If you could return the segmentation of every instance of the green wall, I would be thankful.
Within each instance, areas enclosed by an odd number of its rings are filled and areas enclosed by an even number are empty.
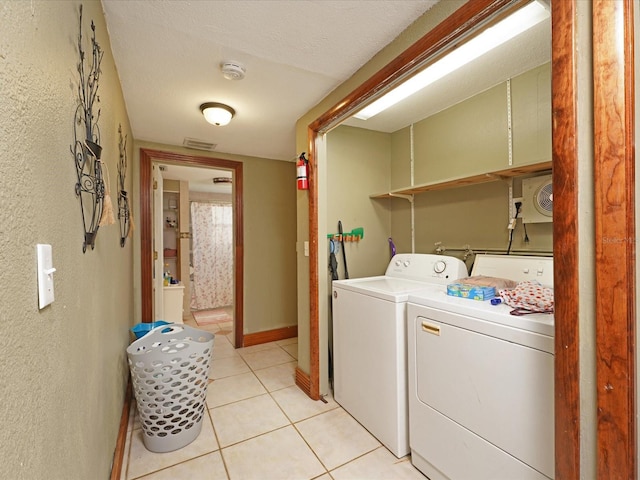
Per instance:
[[[244,313],[244,333],[253,333],[297,324],[296,295],[296,224],[295,219],[296,209],[295,164],[291,162],[244,158],[243,174],[245,182],[243,203],[244,215],[245,288]]]
[[[508,166],[507,90],[505,84],[501,83],[489,89],[414,124],[414,134],[415,184],[429,183],[498,170]]]
[[[345,242],[345,250],[350,278],[366,277],[383,274],[389,260],[388,234],[390,225],[390,212],[384,203],[369,198],[370,192],[383,191],[387,188],[389,179],[390,138],[388,134],[346,126],[341,126],[327,134],[328,184],[327,223],[328,233],[336,233],[339,219],[346,233],[358,227],[364,228],[364,237],[360,242]],[[342,252],[338,256],[340,279],[344,278]],[[324,246],[328,249],[328,242],[324,241]]]
[[[72,153],[74,112],[77,106],[79,1],[27,1],[3,1],[0,5],[0,198],[0,263],[4,280],[1,297],[2,351],[0,358],[0,422],[4,427],[0,440],[0,478],[16,480],[25,479],[80,480],[109,477],[128,375],[125,350],[129,340],[129,328],[133,323],[133,245],[130,238],[121,249],[119,225],[100,227],[94,249],[82,254],[83,230],[79,201],[75,194],[76,174]],[[128,136],[129,167],[133,162],[132,136],[100,2],[85,0],[83,19],[84,50],[90,52],[90,23],[95,21],[97,40],[104,52],[99,83],[102,160],[108,169],[112,198],[117,201],[118,124]],[[55,302],[39,311],[36,274],[36,243],[52,244]],[[127,191],[132,191],[132,176],[129,170],[126,181]]]

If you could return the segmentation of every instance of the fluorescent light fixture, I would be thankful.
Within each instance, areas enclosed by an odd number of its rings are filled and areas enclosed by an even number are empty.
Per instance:
[[[228,124],[231,120],[235,113],[235,110],[227,105],[215,102],[209,102],[201,105],[200,109],[206,120],[208,123],[218,126],[223,126]]]
[[[533,1],[499,22],[484,31],[392,90],[358,112],[354,117],[363,120],[367,120],[466,64],[472,61],[548,18],[550,14],[547,8],[537,1]]]

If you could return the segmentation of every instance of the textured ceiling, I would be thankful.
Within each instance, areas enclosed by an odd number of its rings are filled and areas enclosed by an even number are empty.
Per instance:
[[[232,1],[102,0],[113,51],[135,139],[181,146],[186,137],[218,145],[214,151],[285,160],[295,159],[295,121],[356,71],[438,0],[236,0]],[[238,112],[229,125],[217,128],[205,122],[199,110],[199,104],[211,101],[226,103]],[[246,67],[246,79],[239,81],[225,80],[220,71],[221,61],[235,60]]]

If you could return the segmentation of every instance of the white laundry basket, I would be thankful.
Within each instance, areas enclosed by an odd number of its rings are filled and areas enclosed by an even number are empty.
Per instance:
[[[206,405],[206,394],[214,337],[212,333],[182,325],[165,325],[154,328],[127,348],[127,352],[138,412],[143,431],[143,441],[146,448],[153,452],[169,452],[186,446],[197,438],[202,428],[202,420]]]

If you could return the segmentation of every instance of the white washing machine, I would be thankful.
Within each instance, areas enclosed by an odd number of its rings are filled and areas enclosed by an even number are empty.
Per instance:
[[[406,303],[409,293],[417,293],[433,285],[445,285],[468,274],[465,264],[457,258],[439,255],[423,254],[399,254],[394,256],[383,276],[333,281],[333,339],[334,399],[395,455],[401,457],[409,454],[408,429]]]
[[[511,315],[512,306],[449,296],[444,288],[435,289],[409,296],[407,316],[408,320],[410,445],[413,464],[431,480],[545,480],[554,478],[554,320],[552,314]],[[477,255],[471,275],[485,275],[521,281],[535,279],[545,286],[553,285],[553,258],[540,257]]]

